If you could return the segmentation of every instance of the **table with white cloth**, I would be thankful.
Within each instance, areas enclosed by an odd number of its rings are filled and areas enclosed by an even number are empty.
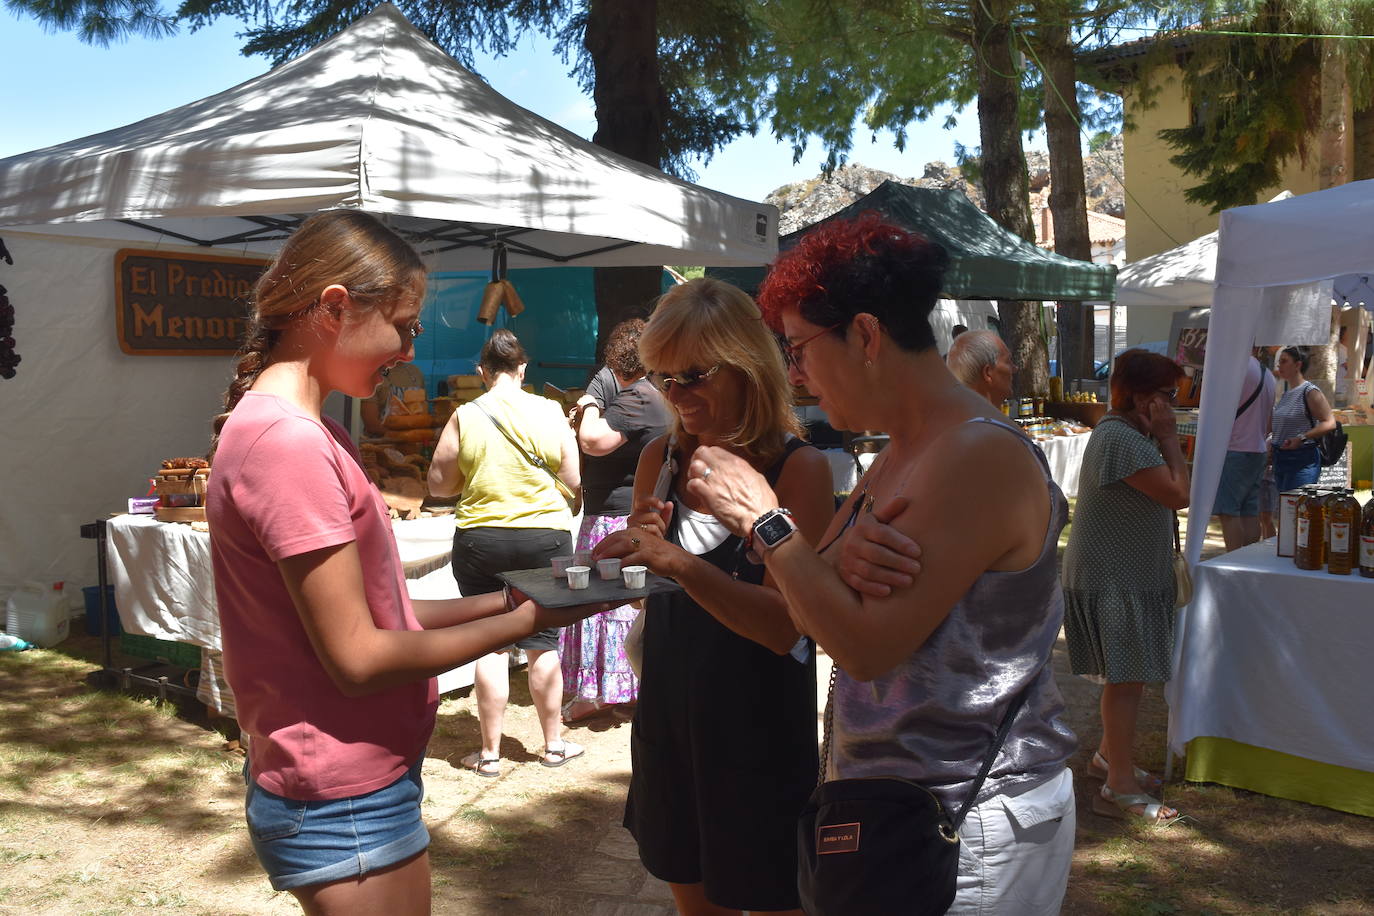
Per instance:
[[[1076,498],[1078,491],[1081,464],[1091,433],[1078,433],[1062,436],[1049,436],[1036,440],[1046,457],[1053,478],[1067,498]]]
[[[122,628],[130,633],[199,646],[202,650],[202,675],[197,695],[214,708],[232,716],[232,699],[222,678],[220,627],[214,589],[209,534],[185,524],[161,522],[147,515],[119,515],[106,521],[107,552],[106,563]],[[394,520],[392,524],[403,569],[413,597],[457,597],[456,584],[444,594],[422,584],[448,576],[454,526],[453,515],[443,515],[410,520]],[[443,690],[467,685],[458,677],[440,683]]]
[[[1194,566],[1194,595],[1177,620],[1173,679],[1167,686],[1170,750],[1187,754],[1187,779],[1214,782],[1374,817],[1374,704],[1369,701],[1368,666],[1374,655],[1374,579],[1296,569],[1291,558],[1277,557],[1272,538]]]
[[[1045,455],[1054,479],[1067,498],[1075,498],[1078,490],[1080,468],[1083,455],[1090,437],[1089,433],[1049,436],[1035,440]],[[860,475],[860,471],[853,454],[844,449],[827,449],[822,451],[830,462],[835,494],[846,495],[852,491]],[[877,454],[862,453],[857,457],[865,472]]]

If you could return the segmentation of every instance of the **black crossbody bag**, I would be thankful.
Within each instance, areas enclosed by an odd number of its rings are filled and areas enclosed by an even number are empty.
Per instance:
[[[1008,708],[966,801],[951,820],[936,795],[914,781],[892,776],[825,780],[831,746],[836,668],[832,668],[825,713],[824,736],[818,784],[798,820],[798,886],[802,909],[810,916],[859,916],[900,913],[918,916],[945,914],[955,898],[959,854],[958,829],[974,803],[1027,693],[1023,690]]]
[[[1321,466],[1330,467],[1340,462],[1345,452],[1348,441],[1348,436],[1344,431],[1342,423],[1338,420],[1333,430],[1324,434],[1315,440]],[[1316,422],[1308,405],[1306,390],[1303,394],[1304,409],[1309,422],[1309,429],[1315,426]]]

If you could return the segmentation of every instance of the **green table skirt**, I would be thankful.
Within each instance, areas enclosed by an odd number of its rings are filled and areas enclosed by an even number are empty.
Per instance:
[[[1314,804],[1350,813],[1374,817],[1374,773],[1324,763],[1223,738],[1198,737],[1188,743],[1186,777],[1190,781],[1216,783],[1272,796]]]

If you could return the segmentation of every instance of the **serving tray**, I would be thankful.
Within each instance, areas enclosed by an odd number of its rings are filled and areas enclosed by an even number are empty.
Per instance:
[[[592,568],[588,588],[576,590],[568,588],[566,578],[554,578],[551,566],[533,569],[513,571],[501,574],[499,578],[528,596],[538,604],[547,608],[558,608],[605,602],[627,603],[656,593],[680,590],[681,586],[673,580],[646,571],[645,587],[637,589],[626,588],[620,576],[613,580],[602,580],[598,575],[596,569]]]

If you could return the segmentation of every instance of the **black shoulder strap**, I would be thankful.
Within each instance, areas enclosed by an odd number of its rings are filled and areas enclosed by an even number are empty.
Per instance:
[[[1003,744],[1014,719],[1024,702],[1028,693],[1035,681],[1033,679],[1014,699],[1001,721],[994,742],[985,758],[968,797],[952,820],[952,825],[955,831],[959,829],[969,809],[973,806],[984,783]]]
[[[788,459],[794,452],[808,443],[797,437],[792,437],[785,442],[783,453],[765,472],[765,477],[770,487],[775,486]]]
[[[952,829],[957,832],[970,809],[974,804],[1002,746],[1015,718],[1040,674],[1036,675],[1014,698],[1000,722],[995,738],[984,759],[967,798],[951,820]],[[835,683],[837,678],[838,665],[832,665],[823,722],[823,738],[819,763],[818,787],[824,783],[830,757],[833,725]]]
[[[1237,419],[1249,408],[1262,391],[1264,384],[1264,372],[1266,371],[1261,365],[1261,372],[1259,380],[1255,389],[1243,404],[1241,404],[1236,413]]]

